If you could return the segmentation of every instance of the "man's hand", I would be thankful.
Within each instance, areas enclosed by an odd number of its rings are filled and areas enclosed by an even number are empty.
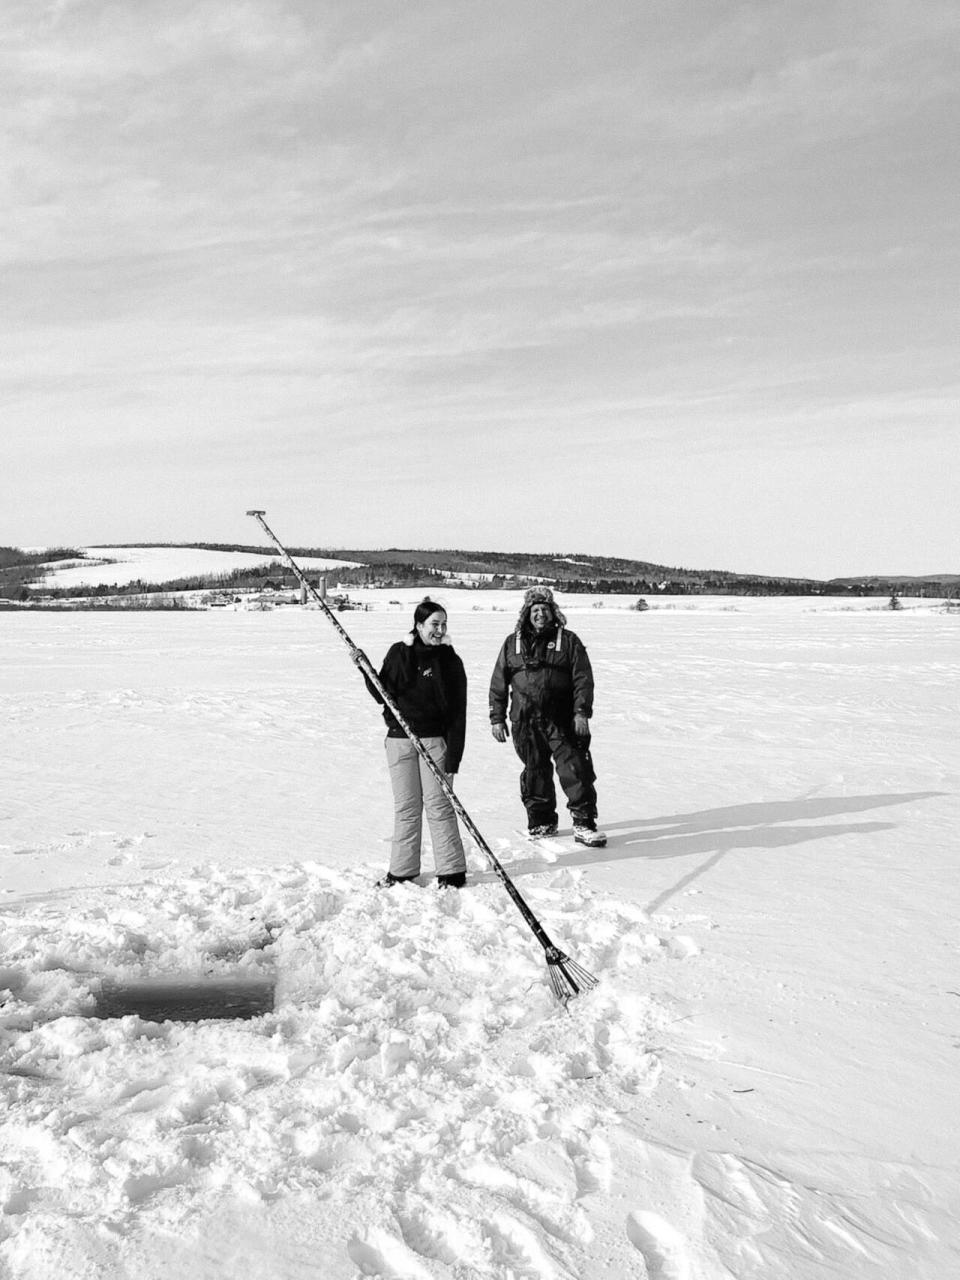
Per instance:
[[[576,737],[580,739],[589,739],[590,733],[589,719],[584,713],[576,713],[574,716],[574,732]]]
[[[509,736],[509,732],[506,724],[502,722],[491,724],[491,731],[492,735],[497,742],[502,743],[506,742]]]

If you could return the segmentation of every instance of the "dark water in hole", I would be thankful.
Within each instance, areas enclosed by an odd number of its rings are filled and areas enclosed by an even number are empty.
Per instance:
[[[209,1019],[249,1019],[273,1011],[276,985],[274,978],[224,977],[196,978],[192,977],[174,978],[136,980],[128,982],[105,982],[97,997],[95,1016],[102,1018],[117,1018],[133,1014],[150,1021],[199,1021]]]

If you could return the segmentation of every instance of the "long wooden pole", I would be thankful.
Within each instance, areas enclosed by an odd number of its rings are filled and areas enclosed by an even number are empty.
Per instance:
[[[444,774],[402,714],[365,653],[357,646],[322,596],[308,580],[296,562],[267,523],[264,510],[252,509],[246,513],[256,519],[309,595],[313,598],[350,651],[353,660],[389,709],[448,799],[464,826],[468,830],[545,952],[551,985],[558,998],[564,1003],[581,992],[597,985],[597,979],[555,946],[478,829]]]

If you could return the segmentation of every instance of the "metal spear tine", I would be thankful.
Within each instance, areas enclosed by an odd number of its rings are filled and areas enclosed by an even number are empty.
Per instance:
[[[436,780],[463,824],[483,853],[536,939],[544,949],[551,989],[556,997],[564,1006],[582,992],[588,991],[598,984],[597,978],[555,946],[478,829],[441,770],[403,716],[392,697],[380,680],[378,673],[362,650],[356,645],[322,596],[307,579],[297,563],[267,523],[264,509],[251,509],[246,513],[257,520],[294,574],[303,589],[312,597],[349,649],[354,661],[383,700]]]

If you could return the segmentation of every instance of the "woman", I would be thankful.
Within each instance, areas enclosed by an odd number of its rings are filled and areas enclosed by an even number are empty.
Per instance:
[[[415,609],[413,630],[388,650],[378,677],[406,722],[449,781],[458,770],[464,748],[467,682],[464,668],[447,635],[447,616],[443,607],[426,597]],[[415,880],[420,873],[422,818],[426,811],[440,887],[462,888],[466,881],[466,863],[454,809],[440,785],[388,707],[384,706],[384,719],[387,725],[386,752],[394,800],[395,818],[389,871],[379,887]],[[373,687],[369,686],[377,702],[384,702]]]

